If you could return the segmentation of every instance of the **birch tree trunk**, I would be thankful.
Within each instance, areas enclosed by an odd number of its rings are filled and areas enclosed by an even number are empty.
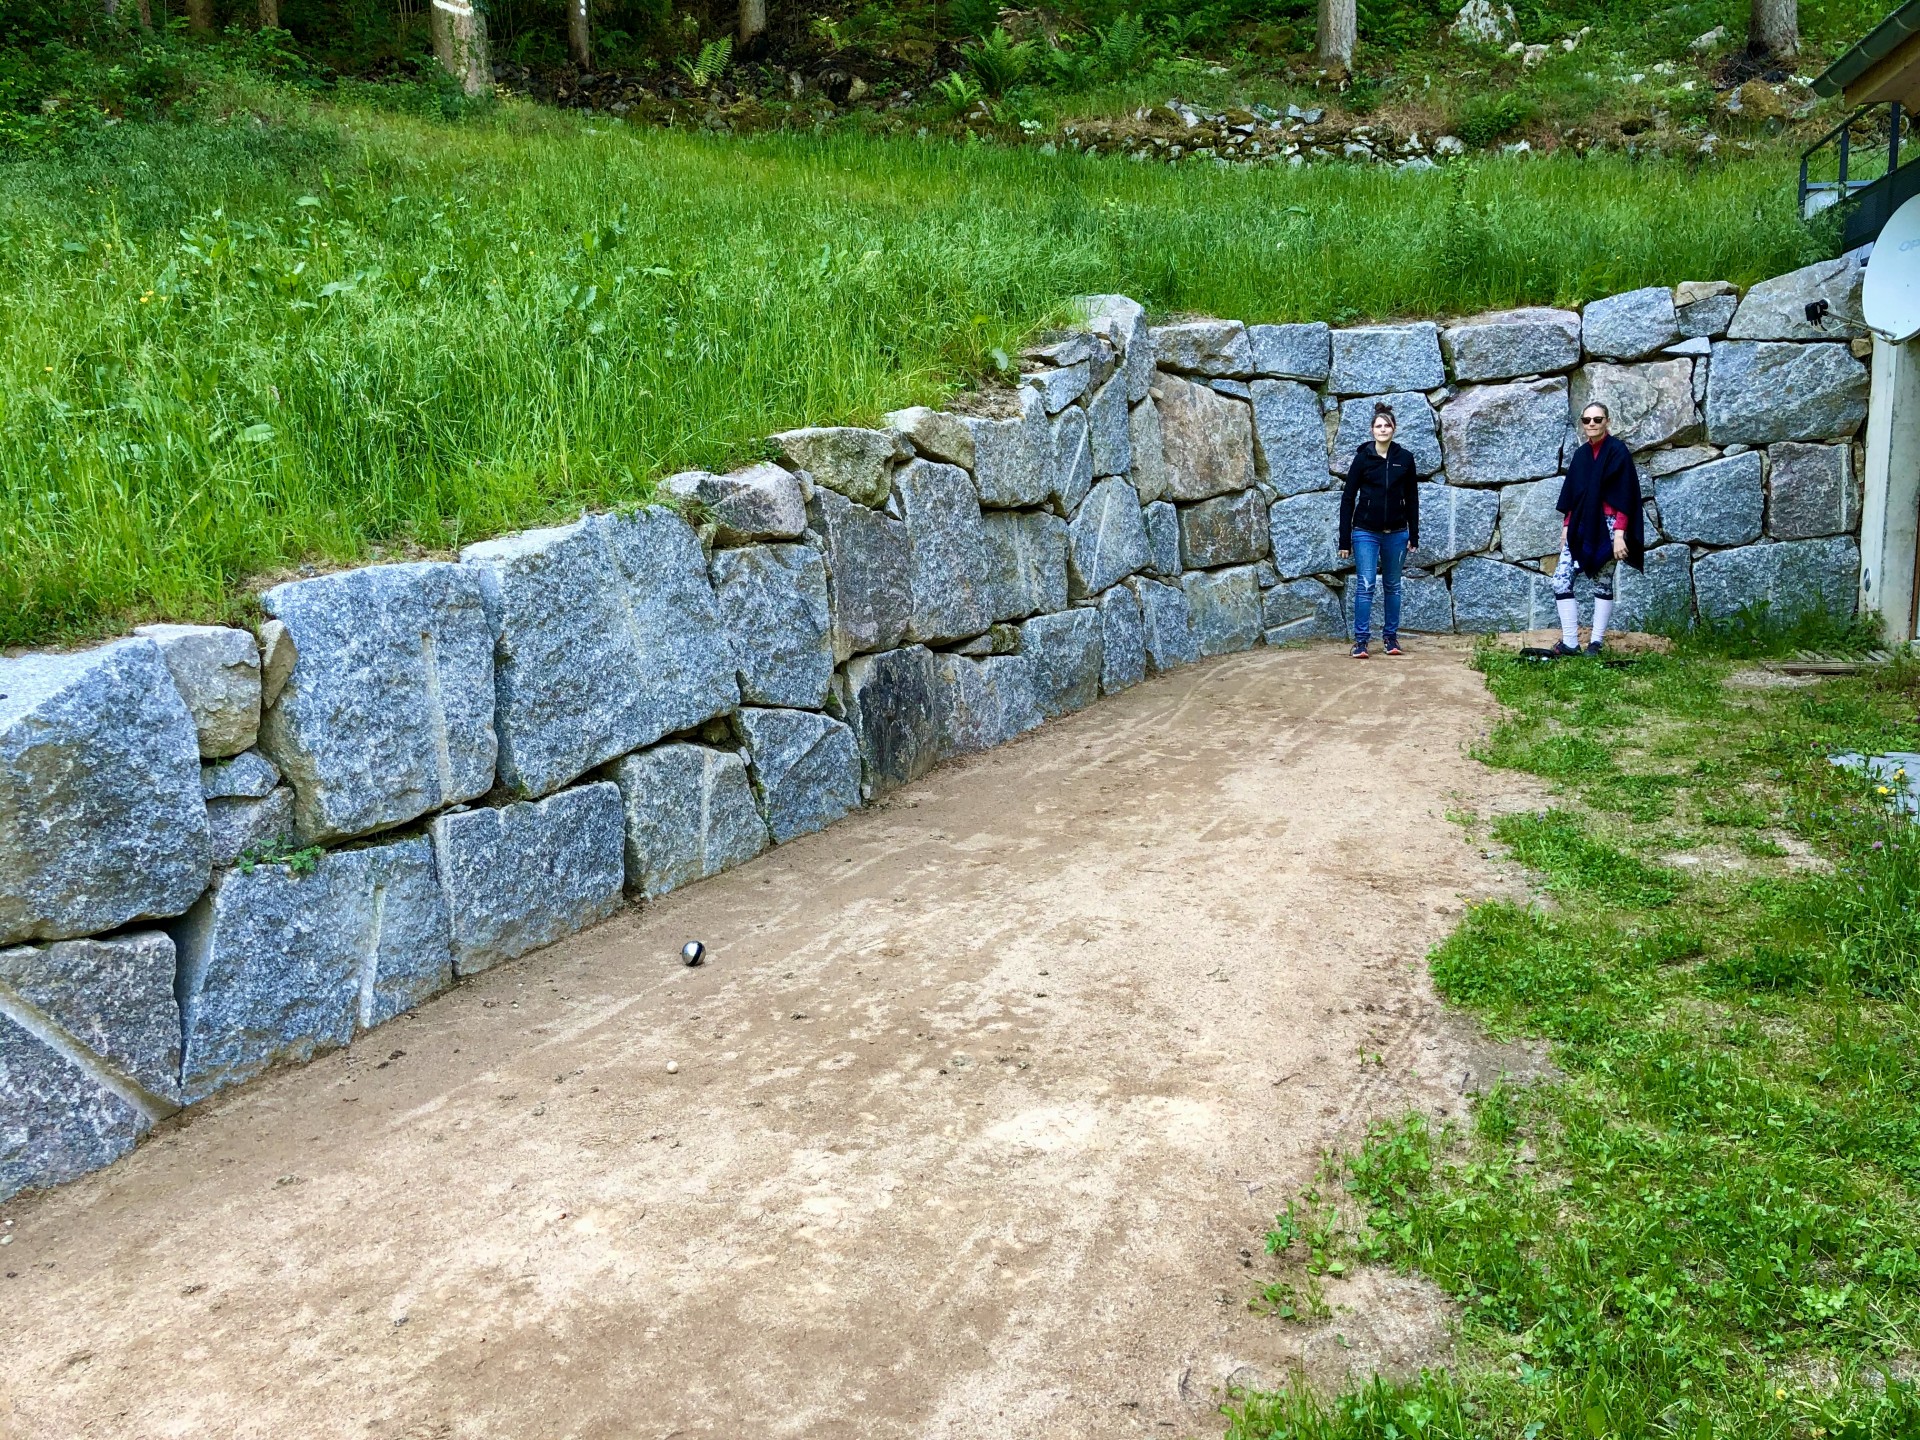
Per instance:
[[[588,6],[589,0],[568,0],[568,41],[570,57],[581,71],[591,71],[591,39]]]
[[[492,84],[485,18],[469,0],[431,0],[431,20],[435,54],[443,69],[461,82],[463,92],[471,97],[488,92]]]
[[[261,29],[279,28],[279,0],[258,0],[258,24]]]
[[[1797,0],[1752,0],[1748,46],[1752,53],[1776,59],[1786,59],[1796,56],[1798,48]]]
[[[210,34],[213,29],[212,0],[185,0],[184,11],[190,30],[197,34]]]
[[[1350,72],[1357,31],[1355,0],[1319,0],[1317,32],[1316,57],[1320,65],[1343,76]],[[1756,5],[1764,0],[1755,0]]]
[[[736,38],[736,50],[742,59],[757,59],[764,53],[768,23],[768,0],[740,0]]]

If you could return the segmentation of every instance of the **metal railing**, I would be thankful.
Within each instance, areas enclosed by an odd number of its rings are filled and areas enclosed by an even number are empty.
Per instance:
[[[1902,107],[1895,102],[1877,102],[1858,109],[1807,148],[1800,157],[1799,180],[1799,211],[1804,221],[1833,206],[1853,199],[1862,191],[1892,175],[1899,165]],[[1885,172],[1866,179],[1853,179],[1850,174],[1853,155],[1852,133],[1863,117],[1881,104],[1886,103],[1888,108],[1888,136]],[[1816,154],[1837,142],[1838,157],[1837,180],[1815,181],[1810,179],[1810,163]]]

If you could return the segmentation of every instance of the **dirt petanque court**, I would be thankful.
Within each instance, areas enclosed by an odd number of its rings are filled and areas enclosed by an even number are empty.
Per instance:
[[[1438,1006],[1422,962],[1469,900],[1513,885],[1446,814],[1522,803],[1521,783],[1467,757],[1496,714],[1462,640],[1416,640],[1408,657],[1355,663],[1333,647],[1253,651],[1166,675],[994,752],[949,766],[840,825],[468,983],[336,1054],[196,1107],[117,1167],[0,1210],[0,1435],[11,1437],[377,1437],[381,1440],[918,1437],[941,1440],[1217,1435],[1225,1386],[1445,1362],[1447,1309],[1419,1282],[1374,1274],[1328,1284],[1333,1319],[1302,1328],[1248,1308],[1271,1264],[1260,1243],[1277,1209],[1315,1175],[1323,1151],[1412,1106],[1450,1115],[1500,1060]],[[678,963],[689,938],[709,946],[702,969]]]

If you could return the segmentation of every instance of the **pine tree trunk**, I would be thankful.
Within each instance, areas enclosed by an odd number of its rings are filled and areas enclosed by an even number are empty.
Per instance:
[[[213,29],[213,11],[212,0],[185,0],[184,11],[190,30],[197,34],[210,34]]]
[[[140,27],[143,32],[151,32],[153,28],[153,16],[151,0],[137,0],[137,11]]]
[[[768,0],[740,0],[736,38],[736,51],[742,59],[760,59],[766,50],[766,34],[768,27]]]
[[[431,0],[432,29],[435,54],[444,70],[458,80],[467,96],[478,96],[488,91],[492,84],[485,18],[468,0]]]
[[[1749,35],[1749,50],[1755,54],[1774,59],[1788,59],[1797,55],[1799,44],[1797,16],[1797,0],[1752,0]]]
[[[279,28],[279,0],[258,0],[258,24],[261,29]]]
[[[570,55],[575,65],[582,71],[591,71],[591,40],[588,7],[588,0],[568,0],[568,42]]]
[[[1356,17],[1355,0],[1319,0],[1316,53],[1319,64],[1330,71],[1343,75],[1350,72],[1356,39]]]

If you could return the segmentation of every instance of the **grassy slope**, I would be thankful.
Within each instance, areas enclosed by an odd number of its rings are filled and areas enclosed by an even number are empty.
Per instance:
[[[588,123],[518,107],[457,127],[365,110],[313,110],[259,91],[220,124],[123,124],[79,151],[9,165],[0,195],[0,294],[0,632],[0,646],[89,638],[137,620],[242,614],[248,577],[303,561],[352,561],[413,544],[434,549],[647,494],[656,475],[750,458],[763,434],[793,424],[866,420],[976,375],[1080,291],[1125,290],[1154,305],[1260,319],[1456,312],[1525,301],[1576,301],[1643,283],[1718,276],[1747,282],[1810,258],[1781,168],[1496,161],[1451,177],[1360,169],[1230,172],[857,137],[724,140]]]
[[[1381,1129],[1342,1174],[1370,1221],[1353,1242],[1364,1254],[1429,1274],[1463,1305],[1460,1377],[1353,1394],[1327,1409],[1303,1397],[1251,1400],[1229,1431],[1234,1440],[1417,1436],[1504,1440],[1508,1437],[1907,1437],[1920,1433],[1920,1390],[1882,1382],[1882,1367],[1911,1374],[1920,1337],[1920,1243],[1913,1220],[1920,1177],[1920,918],[1920,831],[1887,813],[1870,783],[1826,763],[1831,752],[1920,747],[1920,675],[1912,666],[1799,691],[1726,691],[1725,663],[1699,652],[1614,671],[1585,661],[1543,669],[1489,654],[1481,662],[1509,713],[1482,758],[1544,777],[1561,793],[1553,809],[1501,818],[1492,833],[1543,878],[1540,905],[1479,904],[1431,962],[1443,991],[1500,1029],[1550,1037],[1565,1081],[1482,1096],[1472,1135],[1432,1131],[1421,1118]],[[1796,838],[1833,863],[1826,871],[1790,865],[1783,842]],[[1334,1251],[1323,1219],[1294,1227],[1318,1241],[1318,1272]],[[1697,868],[1670,863],[1681,850],[1708,858]]]

